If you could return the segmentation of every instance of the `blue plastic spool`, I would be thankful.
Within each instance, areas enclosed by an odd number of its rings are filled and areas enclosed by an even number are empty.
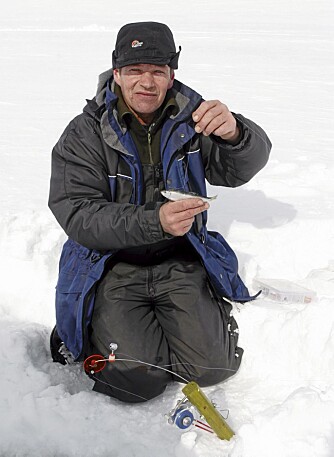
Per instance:
[[[177,427],[181,429],[185,429],[191,426],[194,420],[194,417],[191,411],[187,409],[182,409],[177,411],[174,417],[174,422]]]

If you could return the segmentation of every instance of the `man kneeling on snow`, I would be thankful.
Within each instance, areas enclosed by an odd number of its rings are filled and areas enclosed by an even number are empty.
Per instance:
[[[117,361],[94,375],[94,390],[128,402],[144,401],[161,394],[176,373],[205,387],[225,380],[238,370],[243,350],[237,346],[238,336],[237,324],[231,314],[231,306],[225,299],[242,302],[252,298],[238,275],[236,255],[219,233],[207,231],[208,203],[198,197],[168,202],[161,194],[162,190],[176,190],[206,196],[205,180],[214,185],[234,187],[246,183],[266,164],[272,144],[261,128],[241,115],[232,113],[218,100],[204,101],[200,95],[174,78],[181,48],[176,52],[173,36],[167,25],[153,22],[126,24],[119,31],[113,56],[113,68],[100,76],[96,97],[88,102],[81,114],[71,121],[53,150],[49,206],[69,238],[63,248],[56,294],[56,326],[51,335],[51,350],[54,361],[66,363],[65,346],[77,362],[92,354],[108,355],[110,343],[118,343],[118,357],[134,361]],[[144,364],[140,361],[166,368],[172,373]]]

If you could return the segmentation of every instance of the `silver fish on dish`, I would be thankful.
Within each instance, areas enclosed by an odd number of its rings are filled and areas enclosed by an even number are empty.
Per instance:
[[[169,200],[173,201],[177,201],[185,199],[196,198],[203,200],[205,202],[209,203],[213,201],[213,200],[217,198],[217,195],[210,197],[206,196],[202,196],[194,192],[186,192],[179,190],[162,190],[161,193],[163,196]]]

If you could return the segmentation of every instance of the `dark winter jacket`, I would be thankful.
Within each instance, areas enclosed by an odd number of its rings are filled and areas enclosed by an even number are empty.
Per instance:
[[[69,237],[69,241],[65,244],[61,258],[56,302],[57,324],[58,333],[77,359],[82,353],[85,333],[93,312],[95,288],[104,270],[107,260],[119,250],[161,242],[172,237],[163,232],[159,219],[160,202],[143,202],[143,171],[134,142],[124,124],[120,122],[116,108],[117,97],[114,93],[110,71],[101,76],[97,95],[68,126],[53,150],[49,206],[60,224]],[[261,128],[241,115],[234,115],[243,134],[239,144],[234,146],[213,136],[207,137],[195,132],[191,115],[202,101],[201,95],[175,80],[172,90],[179,109],[178,113],[170,115],[164,124],[161,136],[161,157],[165,189],[180,189],[206,195],[205,180],[214,185],[236,187],[249,181],[267,162],[271,146],[269,139]],[[237,273],[237,262],[234,254],[221,235],[206,230],[207,212],[198,216],[191,230],[186,236],[201,258],[214,288],[218,295],[241,301],[251,298]]]

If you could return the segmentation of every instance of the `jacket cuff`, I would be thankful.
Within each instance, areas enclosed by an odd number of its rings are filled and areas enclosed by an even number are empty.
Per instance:
[[[169,239],[173,238],[173,236],[164,232],[162,227],[160,223],[160,219],[159,215],[160,207],[166,202],[149,202],[144,205],[145,219],[144,227],[146,232],[148,233],[152,241],[160,241],[164,239]]]

